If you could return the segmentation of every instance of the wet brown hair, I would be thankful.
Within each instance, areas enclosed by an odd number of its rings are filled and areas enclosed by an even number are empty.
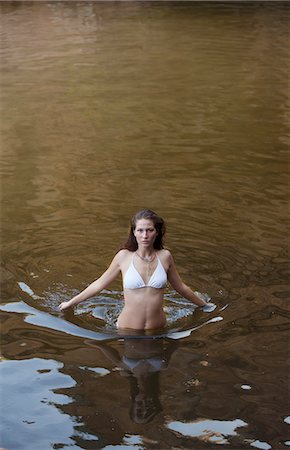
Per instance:
[[[129,235],[127,240],[121,248],[123,249],[127,249],[130,251],[135,251],[138,249],[138,245],[136,239],[134,235],[134,231],[136,227],[137,221],[143,219],[150,220],[152,221],[157,232],[157,235],[153,245],[154,249],[159,250],[163,249],[164,247],[163,239],[165,234],[166,229],[164,220],[153,211],[148,209],[144,209],[139,211],[132,217]]]

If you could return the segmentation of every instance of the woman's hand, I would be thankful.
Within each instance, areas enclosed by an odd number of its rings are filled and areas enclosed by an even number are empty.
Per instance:
[[[68,309],[70,306],[71,308],[71,302],[69,301],[65,302],[63,302],[59,305],[59,309],[62,311]]]

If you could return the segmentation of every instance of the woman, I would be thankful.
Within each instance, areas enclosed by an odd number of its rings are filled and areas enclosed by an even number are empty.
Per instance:
[[[117,323],[118,328],[126,328],[140,330],[157,329],[163,327],[166,323],[166,318],[163,309],[163,300],[164,290],[168,281],[178,293],[198,306],[203,306],[207,303],[195,295],[191,289],[183,283],[176,269],[173,258],[169,250],[164,249],[163,241],[165,230],[164,220],[151,210],[142,210],[133,215],[129,237],[123,248],[116,254],[107,270],[95,281],[84,290],[69,301],[60,304],[60,309],[64,310],[77,304],[95,295],[113,282],[121,272],[123,278],[124,296],[125,304]]]

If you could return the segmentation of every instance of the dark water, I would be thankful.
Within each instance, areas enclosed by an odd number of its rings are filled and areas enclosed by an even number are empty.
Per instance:
[[[1,2],[1,49],[2,233],[2,341],[1,404],[2,428],[0,445],[10,450],[83,449],[214,449],[284,449],[290,446],[287,376],[289,273],[288,242],[289,44],[289,2],[220,3],[172,2]],[[165,301],[168,327],[157,335],[118,335],[114,324],[123,302],[120,282],[70,312],[59,314],[58,306],[102,273],[126,235],[130,216],[141,207],[153,208],[168,221],[167,245],[171,248],[182,277],[192,288],[209,295],[217,306],[212,312],[196,311],[168,288]]]

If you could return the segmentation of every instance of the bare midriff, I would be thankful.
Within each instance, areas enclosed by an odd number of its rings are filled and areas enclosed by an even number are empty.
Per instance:
[[[145,288],[133,289],[124,289],[124,295],[125,305],[118,319],[118,328],[127,328],[139,330],[145,330],[162,328],[166,323],[166,317],[163,310],[163,301],[164,289],[158,289],[150,287],[143,287]]]

